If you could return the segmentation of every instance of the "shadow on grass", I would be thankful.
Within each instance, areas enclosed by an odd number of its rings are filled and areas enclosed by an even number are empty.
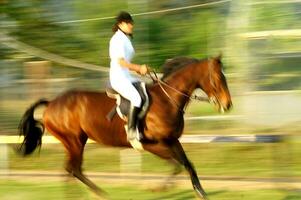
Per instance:
[[[196,199],[196,195],[194,191],[192,190],[188,189],[180,192],[177,192],[160,196],[161,197],[152,198],[146,200],[158,200],[158,198],[160,198],[160,200],[189,200]],[[220,190],[222,191],[216,191],[207,193],[207,194],[209,197],[215,195],[226,192],[224,191]]]
[[[185,191],[177,192],[173,193],[160,196],[159,198],[163,200],[171,199],[176,200],[182,200],[193,199],[194,195],[192,191],[190,190],[183,190]],[[150,200],[158,200],[158,197],[154,198],[147,199]]]

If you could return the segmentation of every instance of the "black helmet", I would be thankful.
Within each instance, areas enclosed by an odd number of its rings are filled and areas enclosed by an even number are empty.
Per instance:
[[[117,16],[116,18],[116,22],[117,24],[123,22],[129,23],[133,23],[134,21],[129,13],[124,11],[121,11]]]

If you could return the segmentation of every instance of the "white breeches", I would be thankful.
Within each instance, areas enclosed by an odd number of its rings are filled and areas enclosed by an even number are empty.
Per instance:
[[[137,90],[133,85],[130,80],[124,79],[126,78],[122,78],[117,81],[118,80],[111,80],[110,82],[113,89],[117,91],[120,95],[129,100],[133,106],[138,107],[140,107],[142,102],[141,98]]]

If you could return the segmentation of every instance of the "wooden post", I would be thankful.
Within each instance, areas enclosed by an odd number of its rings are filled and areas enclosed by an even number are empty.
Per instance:
[[[49,78],[51,63],[50,61],[33,61],[29,62],[25,62],[24,65],[24,75],[26,80],[27,78],[29,84],[28,87],[28,93],[29,91],[31,97],[37,98],[43,96],[45,93],[45,88],[47,88],[47,81],[44,80],[48,78]]]

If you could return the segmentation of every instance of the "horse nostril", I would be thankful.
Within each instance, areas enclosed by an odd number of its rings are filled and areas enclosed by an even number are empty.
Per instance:
[[[232,102],[229,102],[227,106],[227,110],[230,110],[232,107]]]

